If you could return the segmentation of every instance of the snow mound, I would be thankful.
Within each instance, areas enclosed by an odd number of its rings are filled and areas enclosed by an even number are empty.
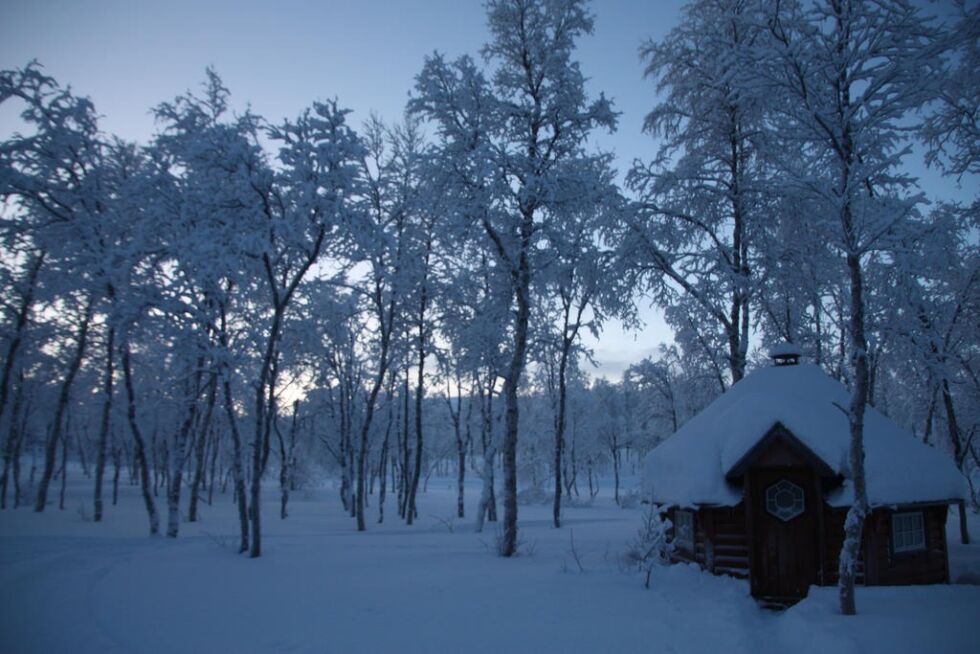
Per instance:
[[[778,422],[837,474],[845,478],[844,483],[825,498],[831,506],[848,506],[853,500],[848,457],[850,437],[847,409],[851,398],[845,387],[812,364],[765,367],[746,376],[654,450],[647,458],[643,486],[645,495],[654,502],[670,505],[691,506],[702,504],[731,506],[742,500],[742,489],[725,482],[726,475]],[[866,408],[864,429],[865,463],[869,504],[876,506],[965,498],[964,481],[947,455],[920,442],[872,407]]]

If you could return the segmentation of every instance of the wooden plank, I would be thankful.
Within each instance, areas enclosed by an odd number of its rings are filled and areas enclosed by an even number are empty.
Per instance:
[[[715,548],[715,556],[730,555],[736,554],[748,556],[751,550],[745,545],[735,545],[728,544],[724,545],[717,545]]]
[[[711,509],[701,510],[704,515],[703,523],[705,534],[705,568],[709,571],[714,573],[715,559],[715,544],[714,517],[715,511]]]
[[[825,575],[825,559],[824,552],[826,548],[826,537],[824,521],[824,499],[822,489],[822,481],[819,475],[813,474],[814,486],[814,497],[816,498],[815,507],[817,515],[817,531],[818,535],[817,554],[817,574],[818,584],[823,584],[823,580]]]
[[[745,513],[745,530],[747,543],[750,554],[748,570],[749,575],[751,592],[756,595],[758,582],[757,577],[753,574],[753,570],[757,569],[756,558],[755,553],[756,551],[754,535],[754,515],[752,497],[753,488],[751,482],[751,472],[746,472],[743,477],[743,505]]]

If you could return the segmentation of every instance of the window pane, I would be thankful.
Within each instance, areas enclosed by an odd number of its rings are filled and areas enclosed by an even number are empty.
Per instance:
[[[892,519],[892,535],[893,551],[898,552],[914,551],[925,549],[924,517],[922,512],[904,512],[893,514]]]

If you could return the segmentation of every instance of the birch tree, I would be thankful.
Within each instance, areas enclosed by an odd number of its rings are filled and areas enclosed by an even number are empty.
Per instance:
[[[936,91],[931,84],[939,64],[937,36],[915,7],[903,0],[869,3],[846,0],[826,0],[805,8],[787,3],[770,14],[768,25],[773,39],[772,79],[783,92],[781,133],[796,140],[801,152],[794,182],[811,194],[826,220],[817,233],[826,236],[845,260],[849,283],[848,330],[852,395],[848,409],[851,438],[849,468],[853,502],[846,519],[844,543],[840,557],[840,606],[842,614],[855,614],[854,580],[864,520],[868,511],[864,465],[863,428],[869,381],[864,261],[871,252],[888,247],[899,238],[921,197],[908,191],[912,181],[896,172],[907,150],[905,118],[929,100]]]
[[[513,335],[503,389],[506,411],[503,445],[504,477],[504,527],[499,554],[509,557],[517,552],[517,448],[519,417],[518,394],[526,361],[532,305],[532,280],[535,275],[541,220],[559,202],[579,195],[582,178],[578,162],[585,160],[584,145],[591,131],[598,127],[615,128],[615,115],[607,99],[587,100],[585,79],[577,63],[572,58],[576,40],[592,31],[593,19],[581,0],[546,2],[534,0],[494,0],[486,4],[491,41],[482,49],[492,77],[488,82],[468,57],[449,64],[439,54],[429,58],[417,79],[415,96],[409,106],[437,124],[450,168],[458,173],[458,183],[479,202],[459,208],[460,219],[477,222],[491,244],[496,261],[509,273],[514,304]]]
[[[626,218],[625,229],[618,237],[627,268],[659,305],[669,307],[682,298],[697,306],[699,317],[696,328],[711,343],[710,350],[727,352],[726,378],[736,384],[745,374],[752,311],[758,287],[753,260],[757,255],[756,233],[769,215],[765,196],[769,183],[766,159],[765,97],[752,82],[752,63],[749,54],[764,33],[757,20],[758,12],[754,3],[741,0],[702,0],[685,6],[682,22],[661,42],[649,42],[641,49],[647,76],[654,79],[663,98],[646,117],[644,129],[662,143],[653,163],[634,165],[626,182],[640,196],[635,213]],[[686,326],[688,312],[667,311],[666,317],[676,329]]]

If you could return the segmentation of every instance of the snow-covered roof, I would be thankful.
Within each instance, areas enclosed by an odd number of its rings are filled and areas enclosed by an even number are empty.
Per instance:
[[[844,477],[844,482],[824,498],[833,506],[848,506],[853,500],[848,458],[850,439],[847,409],[851,397],[845,387],[812,364],[764,367],[746,376],[687,423],[647,456],[643,485],[644,496],[657,503],[685,506],[702,504],[732,506],[742,500],[742,489],[726,482],[726,475],[779,422],[835,473]],[[864,436],[866,477],[869,504],[876,506],[965,498],[964,481],[947,455],[915,439],[870,405],[865,412]]]

